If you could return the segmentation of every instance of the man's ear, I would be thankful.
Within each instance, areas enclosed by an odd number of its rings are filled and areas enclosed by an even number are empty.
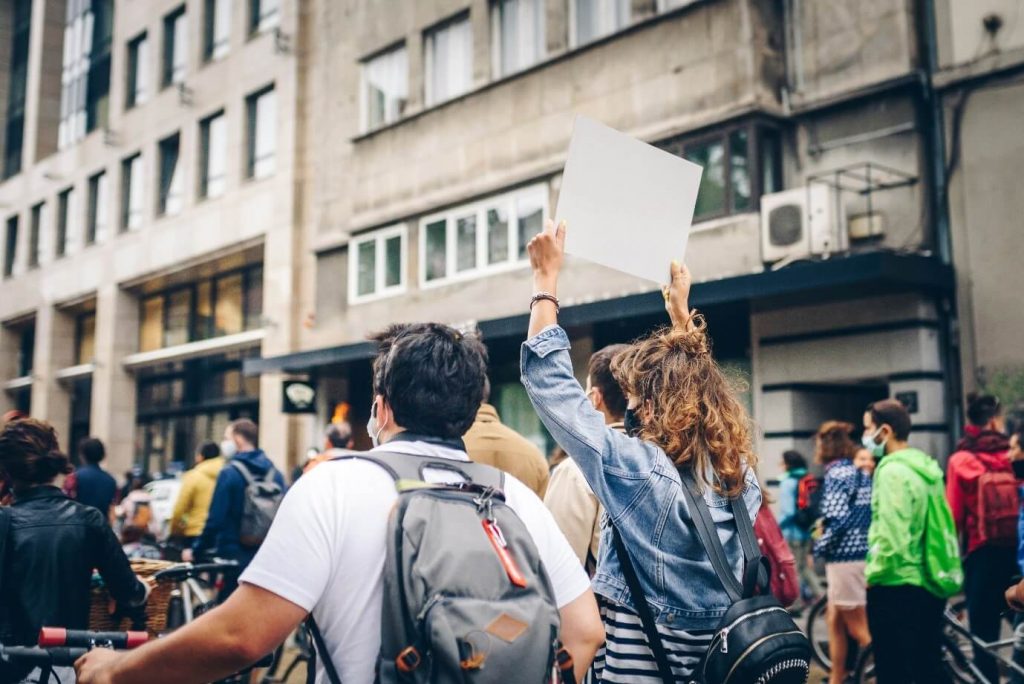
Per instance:
[[[593,400],[594,407],[598,410],[603,410],[605,403],[602,391],[597,386],[592,386]]]

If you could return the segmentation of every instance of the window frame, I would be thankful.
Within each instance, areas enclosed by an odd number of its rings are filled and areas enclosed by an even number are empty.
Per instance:
[[[443,20],[425,29],[422,34],[423,64],[423,95],[424,107],[428,109],[439,106],[463,96],[473,91],[474,87],[474,41],[472,21],[469,11],[465,10]],[[436,94],[432,92],[433,88],[433,76],[436,70],[434,62],[432,45],[436,34],[462,23],[466,24],[469,35],[469,62],[468,66],[469,76],[465,89],[456,93],[449,93],[442,99],[438,99]]]
[[[89,310],[77,314],[75,318],[75,345],[74,349],[75,353],[76,365],[81,365],[95,362],[95,341],[97,314],[95,310]],[[82,351],[82,344],[85,337],[85,322],[92,318],[92,335],[93,357],[88,359],[83,358]]]
[[[408,225],[404,222],[358,234],[350,239],[348,247],[348,304],[360,304],[383,299],[407,293],[408,275]],[[358,294],[358,269],[359,263],[358,254],[360,246],[370,242],[376,242],[375,258],[374,289],[372,293],[362,295]],[[400,237],[400,284],[388,287],[384,285],[386,276],[386,242],[395,237]]]
[[[262,9],[265,0],[248,0],[248,36],[253,37],[263,34],[280,26],[281,16],[281,2],[278,0],[272,12],[263,15]]]
[[[69,238],[68,230],[73,225],[70,219],[73,212],[73,201],[76,188],[72,185],[57,193],[57,210],[54,228],[55,233],[54,252],[54,259],[60,259],[68,256]]]
[[[761,197],[766,194],[764,184],[764,141],[766,132],[770,132],[777,136],[779,143],[773,163],[773,171],[781,186],[782,180],[782,126],[771,120],[760,118],[754,118],[738,121],[692,135],[679,136],[657,143],[656,146],[678,157],[685,159],[686,149],[717,142],[723,145],[723,176],[725,188],[724,210],[697,217],[696,212],[693,221],[694,225],[727,217],[759,212]],[[739,131],[747,132],[747,165],[750,178],[750,191],[749,206],[745,209],[736,209],[732,172],[732,136]]]
[[[177,39],[177,20],[187,21],[186,5],[184,3],[163,16],[162,24],[163,40],[161,55],[161,89],[165,89],[185,82],[188,68],[188,43],[187,38],[188,32],[186,23],[183,35],[187,37],[183,45],[179,46]],[[180,47],[183,63],[181,69],[181,78],[176,81],[175,57]]]
[[[4,251],[2,269],[2,276],[5,280],[18,274],[18,265],[17,261],[20,232],[20,215],[16,213],[7,217],[4,222]]]
[[[522,198],[540,199],[542,209],[541,224],[551,216],[549,184],[543,182],[528,185],[426,215],[418,220],[418,279],[420,289],[429,289],[517,270],[529,266],[529,258],[519,258],[519,239],[521,235],[521,218],[516,207]],[[507,260],[491,264],[488,259],[488,241],[487,210],[503,204],[510,210],[508,232],[508,255]],[[426,259],[427,234],[426,227],[443,219],[446,227],[445,240],[446,269],[444,277],[427,280]],[[472,269],[457,271],[457,219],[472,214],[476,220],[476,264]]]
[[[145,170],[143,165],[144,159],[143,154],[141,150],[121,159],[121,201],[119,211],[119,216],[118,234],[133,232],[141,229],[145,222],[145,187],[138,185],[144,183]],[[133,211],[131,196],[133,187],[139,187],[138,192],[142,193],[138,208],[139,226],[132,227],[131,222]],[[136,161],[141,174],[135,174],[134,169]]]
[[[181,185],[177,196],[180,205],[176,211],[172,212],[168,210],[169,201],[172,196],[171,191],[175,181],[175,175],[179,173],[185,173],[182,163],[182,149],[181,132],[177,131],[160,139],[157,143],[157,192],[155,214],[157,218],[179,216],[185,208],[185,180],[183,175],[179,181]],[[171,175],[167,180],[165,189],[165,146],[169,146],[172,141],[176,141],[176,155],[174,169]]]
[[[46,201],[40,201],[33,204],[30,208],[30,212],[27,260],[27,270],[33,270],[37,269],[43,264],[42,253],[42,236],[46,205]]]
[[[568,4],[568,14],[569,50],[576,49],[599,41],[614,35],[630,27],[634,22],[633,12],[630,0],[614,0],[624,4],[627,15],[623,24],[609,32],[590,38],[585,41],[581,41],[578,32],[577,20],[579,12],[578,7],[580,0],[567,0]]]
[[[109,180],[106,169],[102,169],[88,176],[86,187],[86,209],[84,239],[84,245],[89,246],[102,243],[109,237],[109,197],[107,197],[108,203],[105,208],[106,220],[102,233],[98,230],[99,226],[98,218],[100,206],[101,196],[109,193]]]
[[[504,45],[502,26],[502,12],[503,4],[508,0],[489,0],[491,40],[491,76],[494,81],[509,77],[529,69],[545,60],[547,55],[546,34],[546,3],[542,0],[515,0],[519,2],[535,2],[538,7],[538,26],[532,27],[538,29],[535,33],[535,38],[539,45],[536,59],[529,63],[512,69],[507,69],[503,63]]]
[[[271,128],[274,142],[273,161],[273,168],[268,172],[262,175],[256,175],[256,169],[258,161],[257,154],[258,105],[260,98],[272,93],[274,98],[274,116],[276,124],[278,112],[278,107],[276,83],[271,83],[252,92],[245,97],[246,113],[246,137],[244,177],[247,181],[256,181],[273,177],[277,172],[277,154],[278,150],[277,129],[276,125]]]
[[[149,100],[151,96],[148,78],[140,78],[140,74],[152,75],[147,73],[150,51],[148,31],[142,31],[127,42],[126,67],[125,111],[129,111],[140,106]],[[140,59],[140,49],[143,45],[145,49],[144,59]],[[140,92],[139,85],[139,80],[143,81],[144,86]]]
[[[204,65],[213,63],[223,59],[230,53],[231,35],[231,28],[232,0],[204,0],[203,5],[202,61]],[[221,43],[217,41],[217,11],[221,4],[226,2],[225,19],[227,23],[226,35]]]
[[[370,64],[376,60],[393,56],[399,52],[405,52],[405,106],[408,107],[410,82],[409,75],[409,49],[405,40],[401,40],[359,60],[360,75],[359,96],[360,120],[360,131],[365,134],[388,126],[402,120],[405,116],[404,112],[398,113],[394,119],[389,120],[386,115],[387,107],[385,107],[385,117],[381,123],[372,126],[369,120],[369,105],[367,71]]]
[[[225,195],[227,188],[227,127],[226,110],[221,108],[200,119],[199,124],[198,149],[198,167],[196,195],[200,201],[214,200]],[[211,195],[209,191],[209,185],[211,177],[209,173],[210,159],[210,142],[212,125],[217,119],[221,119],[223,124],[223,168],[220,177],[223,186],[218,194]]]

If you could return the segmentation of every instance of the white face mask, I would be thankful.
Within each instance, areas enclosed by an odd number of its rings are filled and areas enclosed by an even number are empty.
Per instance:
[[[237,447],[235,443],[232,439],[226,439],[221,442],[220,447],[221,455],[227,458],[232,458],[237,452]]]
[[[367,425],[367,431],[371,439],[372,445],[375,448],[380,445],[380,435],[386,424],[384,425],[378,426],[377,419],[377,405],[375,400],[371,407],[370,416]]]

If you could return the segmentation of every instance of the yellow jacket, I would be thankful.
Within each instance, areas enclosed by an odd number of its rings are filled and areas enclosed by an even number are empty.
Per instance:
[[[478,411],[476,421],[463,438],[469,458],[475,462],[487,464],[514,476],[543,498],[548,485],[549,474],[547,461],[539,449],[529,441],[501,422],[495,408],[488,404],[483,404]]]
[[[202,534],[218,476],[225,463],[223,456],[211,459],[205,460],[184,474],[182,478],[182,486],[174,507],[171,519],[170,531],[172,536],[196,537]]]

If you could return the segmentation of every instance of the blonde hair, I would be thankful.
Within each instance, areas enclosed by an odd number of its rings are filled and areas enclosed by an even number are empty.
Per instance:
[[[746,469],[754,466],[757,460],[752,448],[749,419],[743,406],[736,397],[736,388],[726,377],[712,356],[703,316],[696,315],[689,331],[673,328],[659,330],[636,342],[616,357],[613,363],[613,372],[626,394],[640,399],[641,406],[650,409],[639,436],[661,447],[679,468],[692,468],[694,475],[721,495],[735,497],[742,494]],[[715,474],[714,481],[706,481],[709,469]]]

